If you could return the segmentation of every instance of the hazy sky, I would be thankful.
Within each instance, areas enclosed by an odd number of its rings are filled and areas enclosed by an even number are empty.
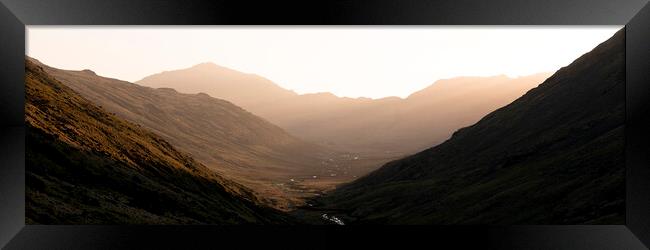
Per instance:
[[[551,72],[567,65],[613,35],[621,26],[436,26],[309,27],[297,27],[187,26],[135,26],[131,27],[117,26],[28,26],[26,54],[54,67],[77,70],[90,69],[100,75],[130,81],[137,81],[146,76],[166,70],[186,68],[204,62],[211,62],[247,73],[255,73],[271,80],[283,87],[300,93],[331,92],[339,96],[375,98],[389,96],[405,97],[439,79],[460,76],[488,76],[505,74],[512,77],[542,72]]]

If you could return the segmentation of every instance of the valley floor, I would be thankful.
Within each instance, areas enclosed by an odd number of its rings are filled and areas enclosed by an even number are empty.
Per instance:
[[[324,158],[320,163],[320,166],[315,168],[309,167],[302,171],[272,172],[270,171],[263,174],[255,173],[248,171],[239,171],[227,169],[215,170],[224,176],[228,176],[233,180],[253,190],[263,204],[284,211],[292,211],[307,205],[306,201],[312,198],[318,197],[342,184],[350,182],[375,170],[387,162],[400,158],[402,156],[390,155],[379,155],[343,153]]]

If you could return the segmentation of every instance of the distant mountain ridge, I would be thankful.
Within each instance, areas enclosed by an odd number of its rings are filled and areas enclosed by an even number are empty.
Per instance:
[[[486,114],[512,101],[540,83],[550,75],[549,73],[537,74],[513,79],[504,76],[486,77],[462,77],[438,81],[426,88],[413,94],[405,99],[390,97],[378,99],[338,97],[330,93],[297,94],[285,89],[266,79],[258,76],[239,72],[209,62],[185,69],[164,72],[150,76],[135,83],[156,88],[172,88],[184,93],[206,93],[214,97],[230,101],[286,130],[290,133],[306,140],[345,151],[360,153],[365,156],[394,156],[413,153],[446,140],[455,129],[472,124]]]
[[[26,224],[248,224],[295,223],[295,220],[275,210],[255,205],[255,197],[245,188],[216,174],[185,153],[178,151],[162,138],[138,125],[123,120],[96,106],[51,76],[40,66],[28,59],[25,63],[25,88],[26,92],[25,121],[27,129],[26,148]],[[83,74],[95,74],[86,70]]]
[[[332,209],[348,223],[395,224],[625,224],[624,112],[625,108],[625,29],[560,70],[541,84],[513,102],[487,115],[475,124],[458,130],[446,142],[408,157],[388,163],[374,172],[340,188],[317,201],[322,209]]]

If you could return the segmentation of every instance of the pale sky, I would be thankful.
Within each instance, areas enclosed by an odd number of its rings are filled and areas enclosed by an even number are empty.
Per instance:
[[[459,76],[490,76],[504,74],[513,77],[543,72],[554,72],[609,38],[623,26],[354,26],[350,27],[320,26],[273,26],[267,27],[217,26],[28,26],[26,54],[54,67],[73,70],[90,69],[103,76],[134,82],[152,74],[167,70],[187,68],[203,62],[211,62],[243,72],[256,74],[268,78],[283,87],[300,93],[331,92],[338,96],[378,98],[388,96],[404,97],[441,79]]]

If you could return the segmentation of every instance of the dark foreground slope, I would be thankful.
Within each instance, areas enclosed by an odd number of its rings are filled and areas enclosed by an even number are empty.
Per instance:
[[[44,72],[42,68],[26,59],[26,102],[25,115],[27,129],[26,148],[26,218],[27,224],[201,224],[284,223],[289,222],[285,216],[271,209],[254,205],[247,190],[222,178],[187,155],[178,151],[163,139],[137,125],[124,121],[94,105]]]
[[[388,163],[376,171],[336,191],[319,201],[322,208],[336,208],[346,223],[432,224],[611,224],[624,224],[624,103],[625,99],[624,74],[624,32],[622,29],[610,39],[557,72],[543,83],[512,103],[486,116],[474,125],[459,130],[448,140],[442,144],[406,158]]]

